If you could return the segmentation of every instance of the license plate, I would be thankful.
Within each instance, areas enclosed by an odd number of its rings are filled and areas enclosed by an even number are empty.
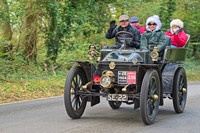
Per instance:
[[[118,71],[118,84],[136,84],[136,71]]]
[[[109,101],[128,101],[128,95],[124,94],[108,94],[107,99]]]

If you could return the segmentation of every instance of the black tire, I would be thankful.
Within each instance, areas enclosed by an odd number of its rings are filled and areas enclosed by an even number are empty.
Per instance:
[[[85,97],[83,97],[76,93],[80,90],[80,88],[81,86],[86,84],[87,80],[87,78],[84,71],[81,67],[77,66],[75,66],[71,68],[66,79],[65,85],[64,98],[65,106],[67,114],[73,119],[77,119],[81,117],[85,109],[87,101],[87,98]]]
[[[117,101],[110,101],[108,102],[109,104],[112,109],[116,109],[120,108],[120,107],[122,103],[123,102]]]
[[[173,93],[172,91],[173,103],[174,109],[176,113],[182,113],[184,110],[186,104],[187,96],[187,79],[186,74],[184,68],[179,68],[176,72],[175,74],[173,86]],[[186,92],[183,91],[183,89],[186,89]]]
[[[153,124],[157,115],[159,106],[160,98],[160,81],[159,76],[156,70],[149,69],[145,74],[142,83],[140,97],[140,102],[141,114],[143,122],[147,125]],[[156,95],[158,96],[156,100],[154,97]]]

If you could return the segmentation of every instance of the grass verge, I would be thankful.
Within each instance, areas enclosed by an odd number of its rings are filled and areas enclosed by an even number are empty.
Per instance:
[[[187,64],[183,67],[185,67],[188,81],[200,81],[200,61],[196,61],[189,59],[187,59],[186,62]]]
[[[63,95],[64,90],[65,76],[61,75],[56,75],[58,76],[44,77],[35,79],[25,80],[20,80],[10,81],[4,80],[0,81],[0,104],[27,100],[42,98],[50,97],[54,96],[58,96]]]

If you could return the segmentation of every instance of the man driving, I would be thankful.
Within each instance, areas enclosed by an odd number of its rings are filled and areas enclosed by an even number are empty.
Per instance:
[[[132,27],[129,23],[129,17],[126,15],[121,15],[119,18],[120,26],[115,25],[115,20],[113,20],[110,22],[110,26],[107,32],[106,33],[105,37],[108,39],[110,39],[114,38],[117,33],[121,31],[125,31],[131,33],[134,37],[135,38],[130,40],[130,38],[131,38],[129,34],[127,34],[121,35],[120,33],[119,36],[120,39],[120,34],[121,36],[122,39],[122,36],[126,38],[129,38],[129,41],[126,40],[126,48],[138,48],[136,49],[140,48],[140,39],[141,35],[138,29],[133,26]],[[122,43],[120,43],[116,38],[115,42],[115,46],[106,46],[105,48],[117,49],[121,47]]]

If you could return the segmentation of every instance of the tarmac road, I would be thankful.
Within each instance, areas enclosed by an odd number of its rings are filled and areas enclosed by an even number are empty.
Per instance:
[[[91,108],[89,102],[84,113],[81,119],[73,120],[68,117],[65,111],[63,97],[57,97],[45,99],[35,100],[28,101],[24,102],[5,104],[0,105],[0,133],[126,133],[168,133],[199,133],[200,131],[200,82],[195,82],[188,85],[188,97],[186,107],[184,113],[180,114],[175,114],[173,107],[172,100],[165,99],[164,106],[160,106],[158,115],[154,124],[149,126],[144,125],[140,115],[140,109],[133,110],[133,105],[129,105],[123,104],[121,108],[117,110],[112,110],[109,106],[105,98],[101,98],[101,103]]]

